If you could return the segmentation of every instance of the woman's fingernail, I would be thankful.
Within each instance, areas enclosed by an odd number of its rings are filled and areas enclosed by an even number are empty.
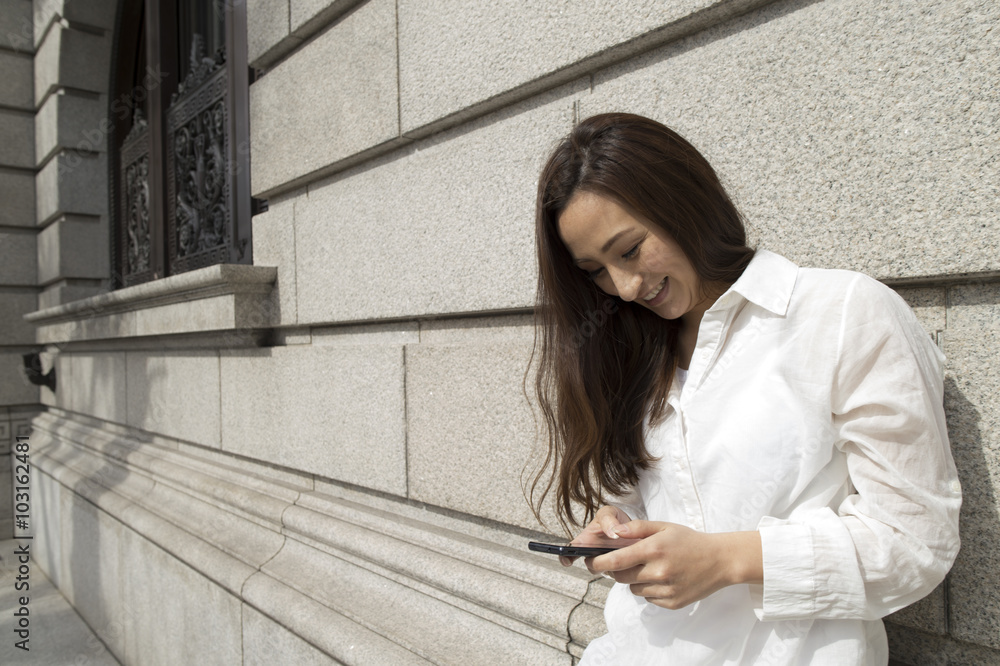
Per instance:
[[[613,528],[614,533],[613,538],[618,538],[618,535],[626,533],[628,529],[627,525],[618,525]]]

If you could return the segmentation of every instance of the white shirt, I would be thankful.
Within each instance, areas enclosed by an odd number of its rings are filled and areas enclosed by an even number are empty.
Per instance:
[[[641,474],[636,492],[622,508],[633,517],[681,524],[705,532],[760,530],[765,584],[731,586],[681,610],[665,610],[631,594],[628,585],[615,584],[604,610],[610,633],[590,643],[580,664],[756,665],[886,665],[889,656],[881,617],[924,597],[944,578],[959,549],[958,519],[961,492],[947,436],[943,406],[943,356],[902,299],[893,290],[862,274],[845,271],[800,268],[776,254],[759,250],[739,280],[704,314],[683,392],[675,381],[668,395],[669,414],[661,425],[645,429],[647,448],[660,460]]]

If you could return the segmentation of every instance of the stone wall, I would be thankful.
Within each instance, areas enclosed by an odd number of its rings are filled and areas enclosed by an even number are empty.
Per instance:
[[[34,175],[36,160],[34,120],[33,34],[32,3],[28,0],[0,0],[0,107],[0,540],[13,535],[13,513],[11,477],[11,446],[17,436],[29,435],[31,418],[39,411],[39,388],[26,381],[21,354],[36,352],[34,328],[21,318],[38,307],[38,273],[37,252],[43,242],[35,216]]]
[[[87,278],[38,251],[47,291],[31,320],[62,380],[56,393],[41,391],[48,412],[35,420],[40,461],[34,481],[46,500],[41,565],[117,656],[128,663],[159,663],[178,646],[217,663],[266,663],[279,654],[298,663],[569,663],[602,628],[600,609],[607,583],[524,552],[524,542],[542,532],[523,500],[520,477],[540,445],[522,385],[532,346],[534,189],[542,159],[577,118],[612,109],[644,113],[677,128],[710,158],[747,216],[754,241],[801,264],[862,270],[898,288],[948,355],[946,397],[952,443],[965,491],[962,552],[948,580],[930,596],[887,620],[894,658],[909,664],[989,664],[1000,660],[1000,533],[997,344],[1000,261],[996,252],[998,172],[997,4],[983,0],[903,4],[863,0],[711,0],[608,2],[353,0],[249,0],[249,58],[260,74],[250,90],[253,191],[270,206],[253,220],[254,266],[238,271],[209,269],[73,303],[54,295]],[[61,84],[99,102],[107,82],[72,68],[73,54],[107,46],[106,13],[75,17],[36,13],[35,134],[44,160],[36,179],[39,223],[98,230],[107,214],[86,202],[94,187],[80,169],[53,181],[46,175],[78,134],[67,123],[75,96],[48,93]],[[199,618],[210,618],[212,642],[191,639]]]

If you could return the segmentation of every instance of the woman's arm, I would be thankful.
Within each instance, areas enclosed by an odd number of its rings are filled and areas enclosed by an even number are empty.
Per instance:
[[[961,492],[948,440],[943,407],[943,356],[920,326],[912,312],[897,294],[870,278],[858,276],[848,295],[840,329],[838,359],[831,395],[832,423],[854,490],[838,507],[797,511],[788,519],[765,517],[758,526],[762,541],[764,583],[758,603],[757,615],[764,620],[811,618],[877,619],[925,596],[944,578],[959,549],[958,517]]]

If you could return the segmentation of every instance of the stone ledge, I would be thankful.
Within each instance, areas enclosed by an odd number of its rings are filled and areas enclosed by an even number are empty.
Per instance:
[[[311,478],[291,486],[286,479],[268,480],[268,465],[244,471],[253,488],[234,485],[234,470],[213,452],[204,459],[159,436],[154,442],[147,434],[55,409],[36,417],[34,443],[36,470],[86,500],[304,640],[334,656],[396,654],[405,662],[451,662],[457,653],[478,662],[483,655],[500,655],[505,663],[569,663],[592,636],[577,630],[582,601],[599,624],[592,576],[578,567],[564,569],[553,559],[469,535],[460,517],[448,519],[448,527],[407,517],[409,504],[397,501],[400,511],[387,510],[385,500],[368,506],[314,490]],[[340,626],[336,641],[320,627]],[[572,615],[575,641],[567,634]]]
[[[219,264],[26,314],[24,319],[37,326],[37,342],[41,344],[241,329],[267,328],[272,325],[271,292],[277,276],[277,268],[236,264]]]

